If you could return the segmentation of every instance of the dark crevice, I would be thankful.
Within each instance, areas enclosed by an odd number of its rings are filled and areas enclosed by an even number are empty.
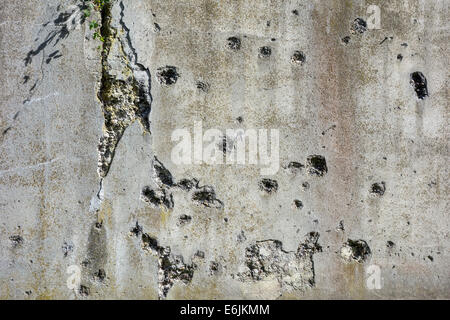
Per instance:
[[[143,249],[150,252],[158,257],[158,266],[159,268],[158,273],[159,299],[165,299],[169,291],[177,281],[187,284],[191,282],[194,274],[195,266],[194,264],[188,264],[184,263],[183,256],[171,254],[171,248],[167,246],[165,247],[159,245],[157,239],[146,233],[142,235],[142,243]]]
[[[151,108],[152,99],[150,91],[151,87],[150,71],[137,61],[137,54],[132,44],[129,30],[123,21],[123,15],[124,7],[122,2],[120,3],[121,13],[119,23],[125,32],[124,40],[120,38],[116,29],[112,25],[112,9],[114,2],[103,5],[101,12],[101,25],[100,32],[103,39],[102,60],[102,71],[101,82],[98,96],[102,104],[104,119],[104,130],[103,135],[100,139],[98,148],[99,154],[98,172],[100,177],[105,177],[108,173],[111,164],[113,160],[116,147],[128,126],[136,120],[140,122],[145,132],[150,132],[149,116]],[[110,64],[110,53],[113,45],[118,45],[123,55],[118,67],[117,60]],[[128,74],[127,79],[118,78],[115,74]],[[120,70],[111,70],[113,66]]]

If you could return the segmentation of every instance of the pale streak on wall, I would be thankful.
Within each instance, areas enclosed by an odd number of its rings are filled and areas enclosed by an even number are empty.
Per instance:
[[[449,298],[449,291],[448,120],[448,1],[307,1],[123,0],[125,22],[140,63],[151,71],[151,135],[143,133],[138,123],[131,124],[120,141],[109,173],[103,182],[103,201],[98,213],[89,212],[91,200],[98,192],[97,147],[104,120],[97,95],[101,69],[99,52],[86,23],[58,41],[54,40],[24,65],[28,51],[38,49],[52,31],[59,30],[53,21],[76,1],[0,1],[0,62],[1,67],[0,150],[0,297],[5,299],[158,298],[158,264],[156,256],[142,250],[141,239],[129,233],[138,221],[143,230],[189,262],[199,265],[189,285],[177,281],[169,291],[167,299],[188,298]],[[228,166],[177,166],[170,162],[171,132],[177,128],[192,128],[201,119],[205,128],[275,128],[280,130],[280,161],[284,165],[294,160],[305,164],[307,155],[320,154],[327,159],[328,173],[322,177],[308,175],[305,170],[293,176],[282,169],[273,178],[280,184],[277,192],[266,196],[259,191],[259,168]],[[245,249],[260,240],[279,239],[285,251],[295,251],[308,232],[319,231],[322,252],[313,253],[315,286],[303,291],[283,291],[276,280],[242,282],[237,275],[245,269]],[[153,209],[139,198],[143,186],[153,185],[151,160],[156,155],[177,180],[193,177],[214,188],[217,196],[225,205],[222,210],[196,206],[185,192],[174,190],[174,210]],[[365,239],[373,253],[366,263],[345,263],[338,253],[346,239]],[[350,35],[352,20],[366,17],[366,7],[372,3],[381,7],[381,29]],[[77,264],[82,270],[82,284],[91,288],[88,298],[66,288],[66,268]],[[419,101],[409,81],[409,74],[420,70],[428,80],[429,97]],[[162,87],[156,79],[157,68],[175,65],[181,76],[173,86]],[[374,264],[380,266],[383,286],[380,290],[367,290],[365,268]],[[387,190],[381,198],[369,194],[372,183],[385,181]],[[306,53],[304,65],[294,65],[289,60],[296,49]],[[241,37],[241,50],[228,50],[227,37]],[[270,45],[273,54],[267,59],[258,59],[258,48]],[[99,267],[107,274],[103,284],[91,278]],[[177,218],[184,213],[191,216],[193,221],[181,227]],[[200,80],[211,85],[207,93],[198,90],[195,83]],[[20,234],[24,242],[15,246],[9,237]],[[300,199],[304,206],[300,211],[292,206],[293,199]],[[45,63],[48,56],[57,50],[60,57]],[[209,271],[211,261],[219,264],[218,272]],[[64,257],[64,242],[74,247]],[[94,227],[98,220],[104,220],[101,232]],[[205,252],[204,260],[194,257],[198,250]],[[335,230],[342,219],[346,230]],[[340,40],[349,34],[351,38],[347,45]],[[305,192],[301,187],[304,181],[311,185]],[[388,249],[387,240],[396,244]],[[244,123],[235,122],[240,115]],[[91,264],[81,266],[87,258]]]

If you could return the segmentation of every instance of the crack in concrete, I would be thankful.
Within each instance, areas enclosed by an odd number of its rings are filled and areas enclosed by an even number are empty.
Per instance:
[[[109,171],[117,145],[126,130],[135,120],[139,120],[145,132],[150,132],[149,116],[151,108],[152,98],[150,93],[151,87],[150,71],[137,61],[137,54],[131,42],[130,31],[123,21],[124,13],[124,6],[122,2],[119,3],[120,17],[119,21],[114,20],[113,9],[117,2],[112,1],[104,6],[101,13],[102,21],[100,32],[104,40],[102,55],[102,75],[98,96],[102,104],[104,119],[103,135],[100,139],[98,149],[99,154],[98,167],[98,175],[105,178]],[[115,21],[125,32],[125,37],[121,37],[118,28],[113,26]]]

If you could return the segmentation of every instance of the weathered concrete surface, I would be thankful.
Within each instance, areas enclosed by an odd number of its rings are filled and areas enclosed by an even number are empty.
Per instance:
[[[93,19],[103,20],[97,13],[72,25],[70,17],[82,7],[82,1],[0,1],[0,135],[0,297],[4,299],[158,299],[202,299],[413,298],[450,298],[449,246],[448,97],[448,1],[317,1],[116,0],[105,15],[110,33],[104,44],[94,39],[88,25]],[[261,177],[259,165],[176,165],[171,161],[172,131],[181,128],[193,129],[195,121],[202,120],[204,128],[280,129],[280,170],[274,175]],[[381,8],[381,29],[352,28],[356,18],[367,20],[367,6],[374,4]],[[117,134],[101,149],[113,156],[107,172],[97,170],[99,138],[110,133]],[[428,95],[419,99],[409,77],[416,71],[426,76]],[[306,160],[313,154],[325,157],[327,170],[314,171]],[[366,280],[379,266],[382,288],[372,289]],[[73,290],[66,282],[74,274],[71,265],[81,271],[81,283]],[[151,104],[149,131],[145,127],[145,112]],[[261,190],[261,179],[275,179],[277,187],[267,183]]]

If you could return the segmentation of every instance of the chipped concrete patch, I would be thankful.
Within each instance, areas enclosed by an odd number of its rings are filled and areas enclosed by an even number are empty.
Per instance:
[[[241,281],[263,281],[276,279],[279,283],[282,290],[293,291],[291,290],[303,291],[315,285],[315,276],[314,269],[313,254],[322,250],[321,246],[318,243],[319,234],[311,231],[304,243],[300,244],[296,252],[292,251],[285,251],[281,242],[277,240],[269,240],[259,241],[252,245],[246,248],[246,267],[248,270],[237,275]]]

